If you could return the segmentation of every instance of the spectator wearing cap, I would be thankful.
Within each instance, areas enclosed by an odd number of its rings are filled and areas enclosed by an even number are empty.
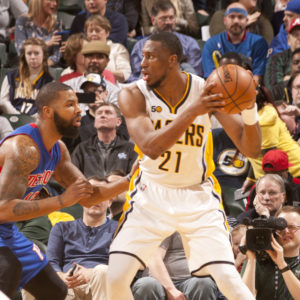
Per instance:
[[[291,205],[300,206],[300,178],[294,178],[289,172],[289,168],[295,166],[289,162],[288,156],[285,152],[278,149],[272,149],[265,154],[263,158],[262,165],[263,170],[265,174],[276,174],[282,177],[284,181],[286,193],[286,200],[287,204]],[[246,208],[247,211],[253,210],[253,203],[257,192],[256,185],[254,185],[248,198],[248,202]],[[243,214],[238,217],[238,221],[241,222],[244,216]]]
[[[227,52],[236,52],[251,57],[254,77],[257,82],[260,82],[265,72],[267,51],[268,47],[266,40],[261,36],[246,31],[248,16],[245,6],[238,2],[236,2],[231,4],[226,8],[224,20],[226,31],[213,36],[205,43],[202,54],[202,64],[205,78],[207,78],[215,68],[213,57],[213,53],[217,51],[222,55]]]
[[[85,74],[71,79],[64,82],[66,84],[72,87],[74,91],[79,92],[83,92],[83,86],[86,81],[92,82],[96,85],[106,85],[106,91],[102,94],[101,99],[115,104],[117,106],[117,97],[120,89],[106,78],[105,79],[103,74],[109,60],[110,48],[106,43],[102,41],[96,40],[83,44],[81,52],[84,57],[84,65],[86,70]],[[87,78],[87,76],[92,73],[100,76],[96,76],[92,75]],[[96,100],[100,100],[99,95],[96,95]],[[85,113],[87,106],[81,108],[83,108]]]
[[[268,54],[268,58],[277,53],[279,53],[286,50],[290,47],[288,43],[288,37],[287,39],[288,32],[287,32],[290,27],[291,21],[295,18],[299,18],[300,16],[300,1],[298,0],[290,0],[287,4],[284,14],[283,22],[284,22],[281,26],[279,32],[273,39],[269,47]]]
[[[107,176],[114,170],[122,170],[125,174],[129,173],[134,162],[138,154],[134,150],[134,144],[117,135],[117,129],[121,124],[122,120],[121,117],[121,113],[118,107],[111,103],[103,102],[96,108],[94,126],[96,128],[97,134],[78,144],[72,154],[72,161],[83,173],[86,177],[97,176]]]
[[[288,30],[287,42],[290,48],[272,56],[268,61],[264,78],[264,83],[266,87],[270,90],[275,89],[281,89],[284,94],[284,89],[287,85],[293,71],[293,73],[300,69],[300,63],[298,67],[294,67],[291,63],[294,52],[297,48],[300,48],[300,18],[296,18],[292,20],[292,21]]]

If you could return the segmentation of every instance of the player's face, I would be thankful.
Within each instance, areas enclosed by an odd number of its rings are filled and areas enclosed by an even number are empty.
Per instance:
[[[228,16],[224,17],[224,24],[227,32],[233,36],[237,36],[241,35],[244,31],[246,27],[248,19],[241,13],[230,13]]]
[[[157,16],[153,17],[152,18],[153,27],[154,25],[158,31],[166,31],[170,32],[174,31],[176,23],[176,18],[174,10],[171,7],[171,9],[164,11],[162,11],[158,12]]]
[[[281,231],[277,231],[277,237],[278,241],[284,249],[285,253],[285,255],[287,251],[291,251],[295,252],[299,254],[300,240],[300,232],[299,228],[296,227],[300,225],[300,215],[295,212],[283,212],[277,216],[283,218],[287,221],[287,227],[285,230]]]
[[[285,193],[282,192],[279,184],[275,181],[274,181],[270,178],[265,178],[260,181],[258,188],[257,186],[257,191],[258,199],[261,204],[268,209],[271,215],[272,215],[281,208],[285,200]]]
[[[87,54],[84,56],[84,60],[85,68],[87,69],[88,73],[93,73],[102,74],[108,63],[108,58],[105,54],[101,53],[93,53],[91,54]]]
[[[109,34],[105,29],[95,24],[90,24],[87,29],[86,35],[87,33],[87,38],[90,40],[97,40],[106,41]]]
[[[111,106],[100,106],[96,111],[95,116],[95,120],[94,125],[97,130],[106,131],[116,130],[119,125],[121,124],[121,120],[117,115],[114,108]]]
[[[92,14],[98,13],[106,7],[107,0],[85,0],[85,5],[87,10]]]
[[[43,59],[44,57],[42,47],[38,45],[28,45],[26,46],[25,47],[25,58],[27,63],[29,67],[29,69],[37,69],[41,67],[43,63]]]
[[[166,49],[162,47],[160,42],[148,40],[145,44],[142,52],[143,54],[143,59],[141,63],[141,69],[142,77],[146,82],[147,85],[152,88],[156,88],[159,87],[163,80],[167,77],[168,73],[169,61],[170,55]]]
[[[291,88],[292,86],[292,96],[294,104],[299,108],[300,108],[300,74],[298,75],[297,75],[295,79],[294,78]]]
[[[59,96],[54,106],[54,122],[56,126],[57,130],[62,136],[70,138],[75,138],[78,134],[78,130],[80,126],[81,114],[81,110],[78,105],[78,100],[76,94],[72,89],[67,91],[60,91]]]

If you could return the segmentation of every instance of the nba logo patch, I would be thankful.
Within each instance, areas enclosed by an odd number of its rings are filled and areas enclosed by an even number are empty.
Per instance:
[[[140,187],[140,189],[142,192],[145,191],[146,187],[147,188],[146,184],[141,184]]]

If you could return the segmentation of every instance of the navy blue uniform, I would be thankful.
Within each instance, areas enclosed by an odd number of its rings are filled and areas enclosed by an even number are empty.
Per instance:
[[[39,248],[30,241],[21,233],[18,230],[14,223],[10,222],[8,223],[0,224],[0,247],[8,247],[18,259],[22,265],[22,275],[19,284],[20,289],[41,271],[48,263],[48,262],[45,256],[39,249]],[[39,131],[36,124],[28,124],[18,128],[0,142],[0,147],[4,141],[10,137],[22,134],[30,136],[38,146],[40,151],[40,161],[38,167],[29,175],[27,188],[23,198],[26,201],[30,201],[34,199],[42,188],[46,185],[59,162],[61,158],[61,151],[58,142],[52,147],[50,154],[46,149]]]

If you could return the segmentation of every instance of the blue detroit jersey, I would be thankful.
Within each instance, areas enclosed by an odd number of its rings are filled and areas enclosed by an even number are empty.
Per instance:
[[[30,136],[35,142],[39,148],[40,152],[40,161],[38,167],[29,175],[28,180],[28,185],[25,193],[23,199],[26,200],[31,200],[38,195],[39,191],[47,184],[50,178],[58,163],[60,162],[61,156],[60,146],[59,146],[58,142],[55,144],[50,153],[46,149],[41,136],[38,127],[33,123],[18,128],[6,137],[0,142],[0,147],[4,141],[10,137],[13,136],[22,134]]]
[[[21,288],[40,272],[45,267],[48,262],[45,255],[41,253],[40,249],[23,235],[12,222],[8,222],[0,225],[0,247],[8,247],[14,254],[22,264],[22,274],[18,288]],[[25,193],[23,199],[28,201],[34,199],[38,194],[42,187],[46,185],[57,165],[60,161],[61,155],[60,147],[58,143],[55,144],[50,153],[46,149],[39,131],[36,125],[32,123],[18,128],[2,140],[0,141],[0,147],[4,141],[10,137],[22,134],[30,136],[38,146],[40,151],[40,161],[38,167],[28,176],[28,185]]]

